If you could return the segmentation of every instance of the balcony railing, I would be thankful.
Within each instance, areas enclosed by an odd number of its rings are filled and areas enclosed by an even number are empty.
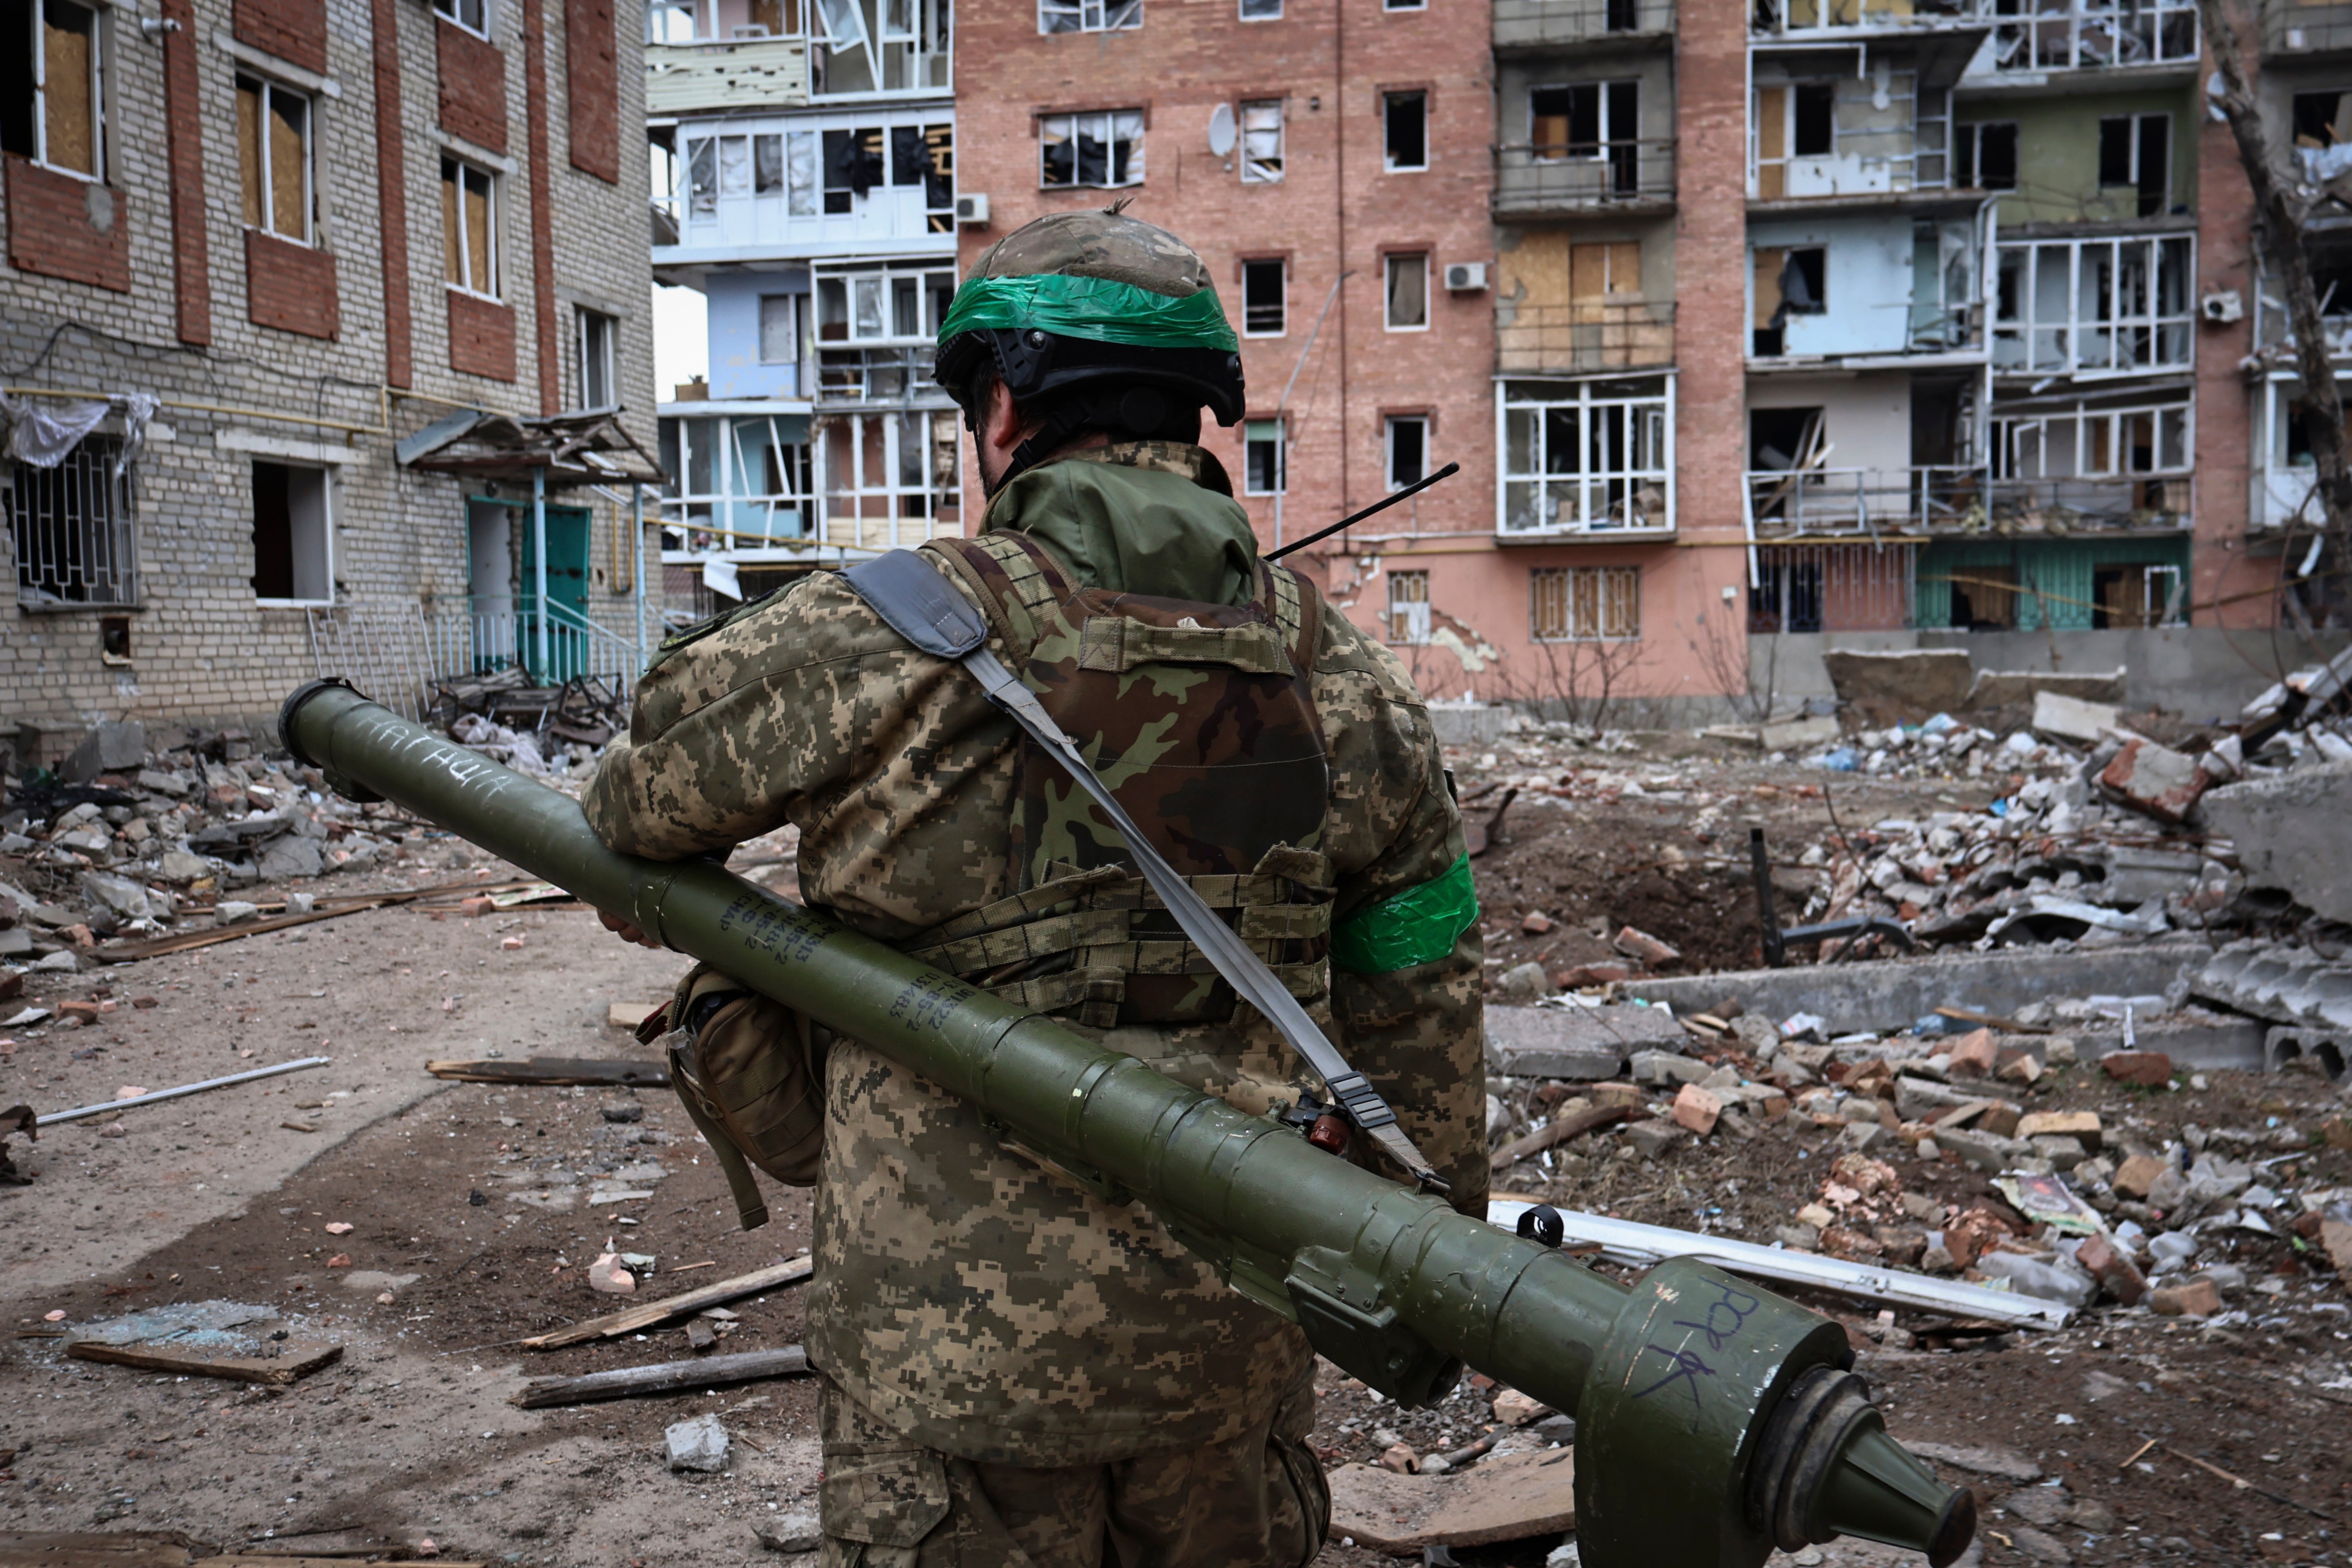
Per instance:
[[[1663,205],[1672,203],[1675,191],[1675,143],[1670,137],[1577,144],[1504,145],[1495,149],[1496,181],[1491,205],[1496,216],[1524,216]]]
[[[1671,365],[1675,353],[1675,301],[1638,300],[1589,301],[1559,306],[1500,305],[1497,316],[1498,366],[1503,373],[1525,374],[1598,373]]]
[[[930,380],[935,349],[931,344],[857,349],[823,348],[819,353],[815,397],[820,404],[905,404],[914,400],[944,399],[946,395]]]
[[[2191,482],[2186,475],[1996,479],[1990,482],[1990,514],[1995,524],[2028,531],[2145,530],[2185,527],[2191,512]]]
[[[1753,0],[1750,29],[1757,34],[1790,35],[1948,27],[1978,23],[1981,0]]]
[[[596,624],[568,605],[550,600],[546,620],[546,658],[540,658],[541,624],[529,595],[442,599],[429,604],[349,605],[310,609],[308,619],[315,670],[320,676],[346,676],[383,704],[412,719],[423,718],[435,683],[520,667],[533,685],[554,686],[575,677],[595,676],[626,702],[645,665],[644,649],[633,639]]]
[[[2320,5],[2274,4],[2263,6],[2263,46],[2270,55],[2352,50],[2352,4]]]
[[[1494,0],[1493,45],[1497,51],[1564,46],[1623,37],[1669,35],[1675,30],[1675,0]]]
[[[2201,47],[2195,0],[1998,0],[1987,12],[1995,24],[1992,61],[1996,73],[2018,73],[2108,68],[2196,65]]]
[[[1841,468],[1750,471],[1748,476],[1749,517],[1756,537],[1779,539],[1811,536],[1882,535],[1967,531],[1982,522],[1986,498],[1983,470],[1974,466],[1924,466],[1885,469]]]

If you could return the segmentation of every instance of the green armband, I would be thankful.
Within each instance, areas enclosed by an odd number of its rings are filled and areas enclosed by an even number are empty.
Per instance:
[[[1409,889],[1349,917],[1333,933],[1330,957],[1337,967],[1358,973],[1383,973],[1433,962],[1450,953],[1461,933],[1476,921],[1478,910],[1468,858],[1464,855],[1441,877]]]

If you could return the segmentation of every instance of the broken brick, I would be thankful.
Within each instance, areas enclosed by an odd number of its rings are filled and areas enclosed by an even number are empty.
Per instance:
[[[2173,1067],[2168,1056],[2160,1052],[2138,1051],[2119,1051],[2107,1054],[2100,1059],[2101,1068],[2109,1078],[2123,1083],[2153,1088],[2164,1088],[2172,1078]]]
[[[57,1010],[61,1016],[76,1020],[85,1024],[95,1023],[100,1012],[100,1005],[93,1002],[79,1000],[64,1000],[57,1004]]]
[[[2075,1254],[2075,1261],[2095,1277],[2107,1291],[2125,1306],[2136,1305],[2148,1290],[2146,1279],[2127,1254],[2116,1247],[2105,1235],[2094,1235],[2084,1239]]]
[[[1723,1102],[1719,1097],[1696,1084],[1685,1083],[1679,1090],[1672,1107],[1671,1117],[1675,1123],[1703,1137],[1713,1131],[1722,1113]]]
[[[2003,1138],[2018,1136],[2017,1130],[2022,1119],[2018,1108],[2004,1102],[1995,1102],[1986,1107],[1975,1122],[1976,1130]]]
[[[2117,1168],[2109,1184],[2118,1195],[2137,1200],[2145,1200],[2151,1186],[2167,1168],[2165,1161],[2156,1156],[2143,1154],[2127,1157]]]
[[[2219,1288],[2211,1279],[2200,1276],[2182,1283],[2158,1288],[2149,1298],[2150,1309],[2158,1315],[2203,1318],[2221,1312],[2222,1305]]]
[[[2024,1140],[2043,1135],[2062,1135],[2078,1138],[2085,1148],[2098,1149],[2103,1138],[2103,1125],[2095,1111],[2042,1111],[2021,1116],[2014,1136]]]
[[[1997,1053],[1991,1030],[1979,1028],[1961,1037],[1951,1046],[1948,1071],[1951,1077],[1987,1077],[1994,1070]]]
[[[2181,821],[2212,780],[2212,775],[2197,766],[2194,758],[2140,737],[2127,742],[2099,776],[2099,783],[2129,806],[2171,825]]]
[[[1549,977],[1556,989],[1565,990],[1622,983],[1631,978],[1633,973],[1632,966],[1620,963],[1601,963],[1581,965],[1552,973]]]
[[[1534,911],[1525,915],[1520,923],[1522,932],[1533,935],[1546,934],[1553,929],[1554,923],[1549,916],[1539,911]]]
[[[1629,925],[1621,930],[1612,943],[1616,951],[1653,969],[1681,960],[1680,951],[1653,936]]]

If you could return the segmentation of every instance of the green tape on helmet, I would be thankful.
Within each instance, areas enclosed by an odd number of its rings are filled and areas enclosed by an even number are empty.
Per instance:
[[[963,332],[984,330],[1040,330],[1055,335],[1146,348],[1237,350],[1237,339],[1213,289],[1202,289],[1181,299],[1107,279],[1053,273],[1012,277],[972,278],[961,285],[940,330],[938,341],[942,346]]]
[[[1435,962],[1450,953],[1462,932],[1476,921],[1478,911],[1469,861],[1465,854],[1440,877],[1402,892],[1349,918],[1333,933],[1330,955],[1335,966],[1353,973],[1377,974]]]

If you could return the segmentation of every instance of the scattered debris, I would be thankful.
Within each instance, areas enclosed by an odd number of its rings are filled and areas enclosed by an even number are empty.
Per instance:
[[[15,1164],[6,1148],[6,1138],[13,1133],[21,1133],[31,1142],[38,1140],[38,1121],[30,1106],[20,1104],[0,1110],[0,1185],[27,1185],[33,1178]]]
[[[706,1473],[723,1471],[728,1466],[730,1447],[729,1432],[716,1414],[707,1414],[668,1426],[665,1433],[667,1465],[672,1471],[688,1470]]]
[[[664,1088],[668,1086],[667,1064],[657,1061],[549,1058],[517,1060],[429,1060],[425,1067],[436,1078],[462,1082]]]
[[[533,1380],[511,1401],[521,1408],[535,1409],[621,1398],[688,1393],[770,1378],[800,1375],[809,1371],[805,1352],[798,1345],[777,1349],[694,1358],[571,1377]]]
[[[89,1325],[68,1333],[66,1352],[70,1358],[186,1376],[208,1376],[264,1384],[287,1385],[341,1359],[341,1346],[300,1343],[290,1337],[292,1331],[279,1323],[274,1309],[226,1300],[171,1305]]]
[[[1437,1547],[1471,1546],[1559,1534],[1575,1524],[1573,1448],[1486,1458],[1462,1475],[1414,1476],[1360,1463],[1339,1466],[1328,1477],[1332,1508],[1330,1536],[1351,1538],[1359,1546],[1395,1554]]]
[[[806,1281],[813,1274],[813,1261],[807,1258],[796,1258],[748,1274],[716,1282],[656,1301],[650,1301],[608,1315],[524,1339],[520,1342],[528,1349],[545,1351],[654,1328],[678,1317],[718,1307],[770,1290]]]

